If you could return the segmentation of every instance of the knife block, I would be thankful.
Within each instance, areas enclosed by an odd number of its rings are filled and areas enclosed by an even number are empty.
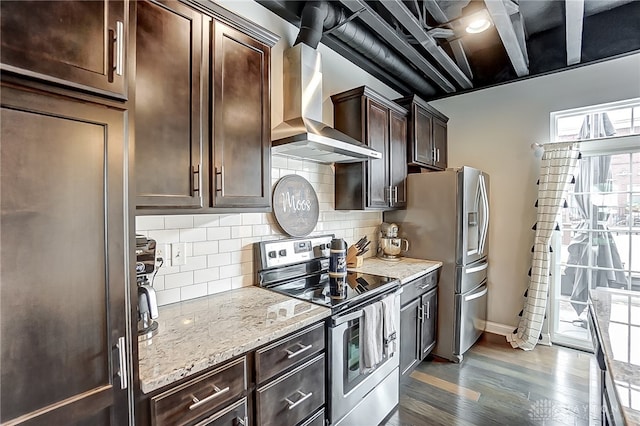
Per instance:
[[[363,256],[361,255],[357,255],[358,249],[353,245],[351,246],[350,246],[347,252],[347,258],[346,256],[347,266],[349,268],[358,268],[362,266],[363,262]]]

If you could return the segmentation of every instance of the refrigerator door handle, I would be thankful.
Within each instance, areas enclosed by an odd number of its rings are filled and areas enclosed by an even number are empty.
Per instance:
[[[489,213],[488,198],[485,180],[483,175],[480,175],[479,178],[480,194],[481,194],[483,214],[483,220],[481,230],[480,240],[478,250],[479,253],[484,253],[485,246],[488,232],[489,217]]]
[[[468,296],[465,296],[464,299],[465,302],[477,299],[487,294],[488,290],[489,289],[485,287],[485,289],[478,293],[473,294]]]
[[[465,270],[465,273],[473,273],[481,271],[488,268],[488,263],[486,262],[481,265],[476,267],[470,268]]]

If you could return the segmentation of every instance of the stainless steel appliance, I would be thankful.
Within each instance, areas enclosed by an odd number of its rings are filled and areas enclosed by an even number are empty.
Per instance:
[[[323,101],[321,59],[319,51],[301,42],[284,51],[283,63],[284,79],[283,122],[272,130],[272,153],[303,158],[322,163],[347,162],[357,162],[372,158],[380,159],[383,155],[359,141],[327,125],[322,122],[322,105]]]
[[[392,316],[399,331],[400,290],[399,281],[391,278],[361,273],[348,272],[343,282],[338,283],[339,278],[330,277],[327,271],[329,264],[329,251],[333,235],[255,243],[254,249],[258,285],[268,289],[330,308],[332,313],[326,324],[329,358],[327,377],[328,418],[331,425],[378,425],[399,402],[399,351],[392,352],[393,347],[399,348],[399,332],[384,342],[384,354],[381,362],[371,369],[363,368],[364,345],[362,317],[365,307],[389,297],[393,298],[394,307]]]
[[[411,247],[405,254],[410,257],[443,261],[439,286],[439,300],[437,324],[437,341],[433,354],[457,362],[462,361],[463,355],[476,341],[485,329],[486,319],[489,212],[489,175],[479,170],[466,166],[461,168],[432,173],[410,174],[407,179],[407,209],[384,213],[384,220],[400,223],[401,235],[411,236]]]
[[[143,235],[136,235],[136,272],[138,291],[138,316],[137,327],[139,340],[145,340],[157,333],[158,323],[154,320],[158,318],[158,307],[156,297],[156,293],[153,287],[153,278],[156,272],[156,241],[152,239],[148,239]]]
[[[383,222],[380,226],[380,231],[381,235],[378,242],[378,257],[384,260],[396,261],[401,259],[401,252],[409,250],[409,243],[408,239],[398,238],[399,227],[394,223],[388,224],[390,223]]]

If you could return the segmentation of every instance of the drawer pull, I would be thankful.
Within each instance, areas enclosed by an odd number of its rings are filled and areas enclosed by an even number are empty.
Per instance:
[[[301,397],[295,402],[291,401],[289,398],[285,398],[285,401],[289,404],[288,409],[291,410],[293,409],[304,401],[311,397],[313,394],[313,392],[306,394],[299,390],[297,390],[297,392]]]
[[[429,283],[421,286],[418,286],[420,290],[423,290],[431,286],[432,284],[433,283]]]
[[[285,351],[288,355],[287,359],[291,359],[303,353],[312,348],[312,344],[305,346],[300,343],[295,344],[301,348],[293,353],[291,350],[287,349]]]
[[[189,410],[193,410],[205,404],[219,396],[229,391],[231,389],[227,386],[225,389],[221,389],[214,385],[214,393],[201,400],[199,400],[196,396],[192,396],[193,405],[192,403],[189,407]]]

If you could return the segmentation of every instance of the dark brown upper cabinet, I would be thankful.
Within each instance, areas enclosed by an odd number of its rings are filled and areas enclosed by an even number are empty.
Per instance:
[[[355,163],[335,163],[335,201],[337,210],[360,210],[364,209],[385,210],[401,208],[406,205],[406,188],[405,183],[407,172],[406,155],[407,111],[396,103],[385,98],[367,87],[364,86],[331,96],[334,107],[334,127],[382,154],[382,159],[372,159]]]
[[[151,0],[137,3],[135,103],[136,163],[136,188],[138,213],[184,213],[248,211],[267,211],[271,205],[270,127],[270,50],[277,38],[212,4],[212,9],[205,8],[199,3],[162,2]]]
[[[137,207],[194,208],[203,207],[205,202],[201,188],[203,163],[208,135],[206,93],[208,78],[208,54],[203,55],[203,51],[208,52],[208,35],[210,18],[197,11],[177,2],[137,1],[136,42],[135,147]]]
[[[408,153],[407,162],[409,166],[424,168],[435,170],[443,170],[447,168],[447,124],[448,118],[446,117],[417,96],[413,95],[408,97],[395,100],[409,111],[408,120]]]
[[[94,103],[75,101],[68,97],[53,96],[30,89],[24,91],[4,84],[1,89],[0,142],[1,188],[0,215],[2,264],[0,275],[0,333],[2,337],[0,364],[0,424],[77,425],[115,426],[127,424],[130,412],[128,391],[133,377],[126,341],[131,342],[131,331],[127,326],[127,275],[131,275],[127,258],[128,218],[126,183],[128,175],[126,141],[126,112]]]
[[[78,89],[125,100],[127,95],[126,73],[128,22],[128,1],[103,0],[99,1],[15,1],[1,0],[0,5],[0,53],[2,70]]]
[[[213,128],[211,178],[211,207],[238,207],[242,208],[263,207],[270,208],[271,169],[270,160],[271,132],[270,109],[270,46],[219,22],[214,22],[214,43],[212,51],[213,75]]]

